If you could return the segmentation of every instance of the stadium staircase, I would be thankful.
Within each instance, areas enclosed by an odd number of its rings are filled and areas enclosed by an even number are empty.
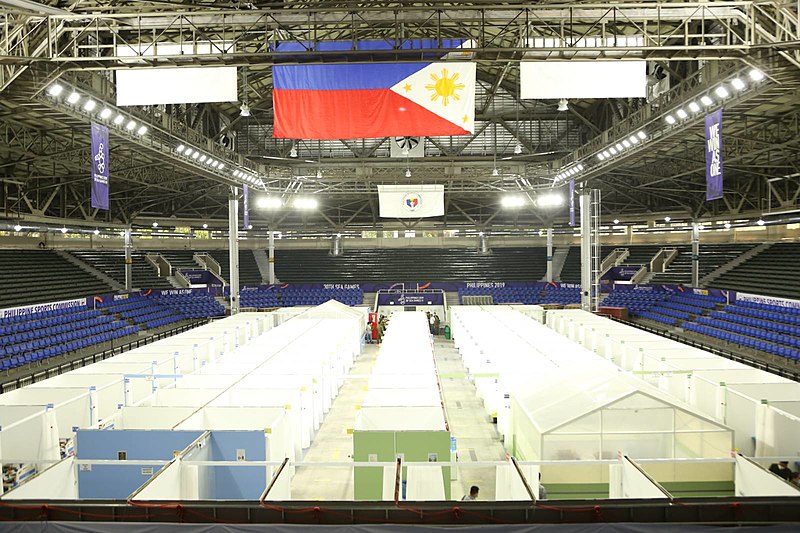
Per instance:
[[[557,247],[553,252],[553,265],[552,280],[560,280],[560,276],[570,251],[570,247]],[[547,281],[545,272],[545,274],[540,281]]]
[[[265,284],[269,282],[269,260],[267,252],[261,249],[253,250],[252,249],[252,253],[259,270],[262,280]]]
[[[705,286],[702,282],[703,278],[723,265],[728,263],[749,252],[755,246],[748,244],[701,244],[700,249],[699,273],[701,281],[698,286]],[[653,273],[649,282],[656,284],[678,284],[691,285],[692,279],[692,246],[676,246],[679,255],[670,263],[665,272]]]
[[[798,275],[798,265],[800,265],[800,243],[775,243],[764,250],[719,276],[709,285],[715,288],[732,290],[770,296],[800,299],[800,275]]]
[[[250,250],[245,250],[239,249],[239,282],[240,286],[247,285],[258,285],[262,284],[262,278],[260,270],[253,254]],[[230,269],[229,252],[226,250],[214,250],[207,253],[219,263],[221,276],[227,285],[230,283]]]
[[[123,251],[91,250],[73,251],[71,253],[94,268],[104,272],[118,283],[124,286],[125,280],[125,257]],[[132,253],[132,288],[139,289],[168,289],[172,287],[165,278],[159,277],[153,265],[147,260],[144,252],[137,251]]]
[[[61,250],[54,250],[55,253],[66,260],[75,265],[82,270],[94,276],[110,286],[112,288],[117,291],[122,291],[125,289],[124,284],[121,284],[103,272],[93,267],[67,251]]]
[[[736,267],[742,264],[761,253],[765,251],[771,247],[773,243],[769,242],[760,244],[738,255],[707,274],[700,279],[700,286],[708,286],[721,276]]]

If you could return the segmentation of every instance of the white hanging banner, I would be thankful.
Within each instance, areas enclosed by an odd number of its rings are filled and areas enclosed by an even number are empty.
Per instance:
[[[418,218],[444,216],[444,185],[408,185],[378,185],[380,212],[380,216],[386,218]]]
[[[596,98],[609,98],[646,97],[647,91],[646,61],[552,61],[540,62],[524,61],[520,63],[521,89],[521,98],[526,99]]]

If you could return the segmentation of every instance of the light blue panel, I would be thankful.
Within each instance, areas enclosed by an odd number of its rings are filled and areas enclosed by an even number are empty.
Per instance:
[[[221,466],[208,468],[209,481],[213,479],[214,492],[213,499],[232,500],[254,500],[260,497],[266,486],[266,467],[262,466]],[[211,433],[210,460],[221,461],[237,461],[237,450],[244,450],[246,461],[266,461],[266,439],[263,431],[215,431]]]
[[[173,452],[182,450],[201,435],[201,431],[143,430],[77,430],[75,441],[76,455],[78,459],[117,460],[119,451],[126,451],[128,460],[145,460],[150,459],[169,460],[173,458]]]
[[[158,464],[148,465],[127,465],[122,462],[117,465],[91,465],[91,470],[78,470],[78,486],[79,498],[86,499],[125,499],[138,488],[146,482],[165,465]],[[149,474],[151,470],[153,474]]]

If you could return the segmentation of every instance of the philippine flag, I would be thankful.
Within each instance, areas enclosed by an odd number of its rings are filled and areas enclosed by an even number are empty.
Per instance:
[[[472,62],[451,61],[447,62],[433,62],[274,66],[273,74],[274,137],[304,139],[347,139],[395,136],[450,136],[471,134],[474,130],[476,64]]]

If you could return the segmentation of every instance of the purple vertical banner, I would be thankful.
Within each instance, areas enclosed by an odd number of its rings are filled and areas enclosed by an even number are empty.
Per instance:
[[[92,163],[91,206],[98,209],[109,210],[109,162],[108,129],[104,124],[91,123],[91,151]]]
[[[712,200],[722,198],[723,194],[723,170],[722,147],[722,108],[705,117],[706,164],[706,200]]]
[[[575,181],[570,179],[569,186],[569,213],[570,217],[569,224],[571,226],[575,226],[575,213],[576,215],[575,206]]]
[[[244,184],[243,187],[243,229],[247,230],[250,224],[249,201],[249,189],[248,185]]]

